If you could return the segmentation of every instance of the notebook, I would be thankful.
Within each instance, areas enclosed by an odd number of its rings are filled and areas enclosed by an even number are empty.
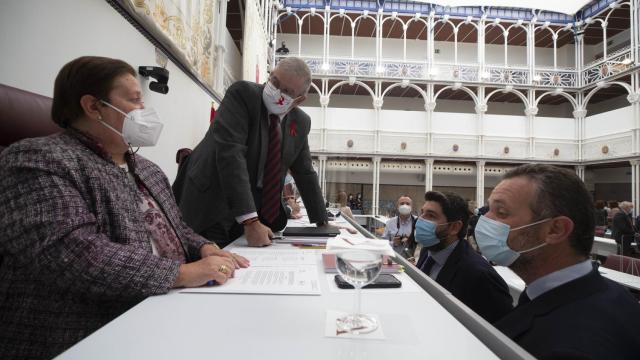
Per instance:
[[[334,237],[340,234],[340,232],[338,228],[331,226],[325,226],[321,227],[286,227],[283,233],[283,236],[288,237]]]

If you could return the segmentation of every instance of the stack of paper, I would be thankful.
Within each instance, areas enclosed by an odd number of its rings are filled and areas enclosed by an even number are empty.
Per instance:
[[[369,239],[357,236],[342,234],[334,238],[328,240],[326,246],[327,252],[335,254],[346,250],[365,250],[389,256],[395,256],[396,254],[387,240]]]

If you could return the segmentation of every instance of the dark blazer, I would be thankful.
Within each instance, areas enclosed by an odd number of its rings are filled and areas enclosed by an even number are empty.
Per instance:
[[[634,238],[635,230],[633,226],[633,222],[632,218],[623,211],[618,211],[614,216],[612,222],[612,234],[616,242],[620,244],[623,237],[625,241],[631,242]]]
[[[527,303],[520,304],[509,314],[493,325],[537,358],[544,359],[638,359],[640,355],[640,305],[626,289],[616,283],[604,278],[595,270],[589,274],[547,292]]]
[[[11,145],[0,154],[0,254],[3,260],[0,266],[0,359],[51,358],[115,318],[147,296],[166,293],[172,288],[179,270],[180,262],[153,255],[150,234],[146,231],[144,218],[139,206],[137,185],[110,158],[85,136],[71,130],[47,137],[27,139]],[[190,260],[199,260],[200,247],[208,242],[187,227],[182,220],[166,177],[158,166],[140,156],[128,157],[131,171],[139,178],[162,209]]]
[[[217,113],[214,124],[210,127],[204,138],[180,167],[173,189],[186,222],[198,233],[215,224],[233,224],[235,217],[256,211],[260,208],[262,183],[268,144],[268,112],[262,101],[263,86],[240,80],[229,87]],[[286,172],[289,168],[304,202],[311,222],[326,222],[327,218],[323,198],[316,173],[313,168],[307,137],[311,125],[309,116],[296,106],[282,121],[282,165],[281,172],[283,184]],[[286,225],[286,214],[282,206],[281,217]]]
[[[497,321],[513,309],[513,301],[506,283],[503,279],[483,257],[475,252],[465,240],[460,240],[450,255],[436,278],[436,282],[452,293],[455,297],[489,322]],[[416,266],[423,271],[428,255],[427,248],[423,248]]]

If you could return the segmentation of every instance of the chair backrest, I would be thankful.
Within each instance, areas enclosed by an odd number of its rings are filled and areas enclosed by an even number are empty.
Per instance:
[[[0,84],[0,152],[6,147],[22,139],[49,135],[63,130],[55,124],[51,118],[51,111],[52,99],[48,97],[26,91],[5,85]]]
[[[638,276],[640,276],[640,259],[632,258],[632,257],[610,254],[607,258],[603,265],[603,267],[622,272]]]

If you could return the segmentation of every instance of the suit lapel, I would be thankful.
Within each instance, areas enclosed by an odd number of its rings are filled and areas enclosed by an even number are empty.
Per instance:
[[[592,272],[582,277],[560,286],[543,294],[529,302],[525,304],[517,306],[514,310],[494,325],[509,337],[515,340],[530,329],[535,318],[541,316],[545,315],[566,304],[572,303],[580,299],[590,296],[591,294],[605,290],[606,284],[602,279],[597,270],[593,270]]]
[[[268,112],[262,101],[262,94],[259,99],[260,108],[261,110],[259,115],[260,117],[259,121],[260,137],[260,150],[258,167],[257,172],[257,187],[262,189],[263,183],[264,169],[266,161],[269,139],[269,119]]]
[[[291,164],[292,160],[291,158],[293,154],[294,143],[295,139],[290,133],[291,123],[295,121],[294,116],[290,113],[286,115],[282,122],[281,126],[282,134],[282,164],[284,168],[287,168],[289,164]]]
[[[454,276],[458,268],[458,264],[460,261],[464,252],[464,247],[465,241],[460,239],[457,245],[447,259],[443,267],[438,274],[436,281],[445,288],[451,283]]]

